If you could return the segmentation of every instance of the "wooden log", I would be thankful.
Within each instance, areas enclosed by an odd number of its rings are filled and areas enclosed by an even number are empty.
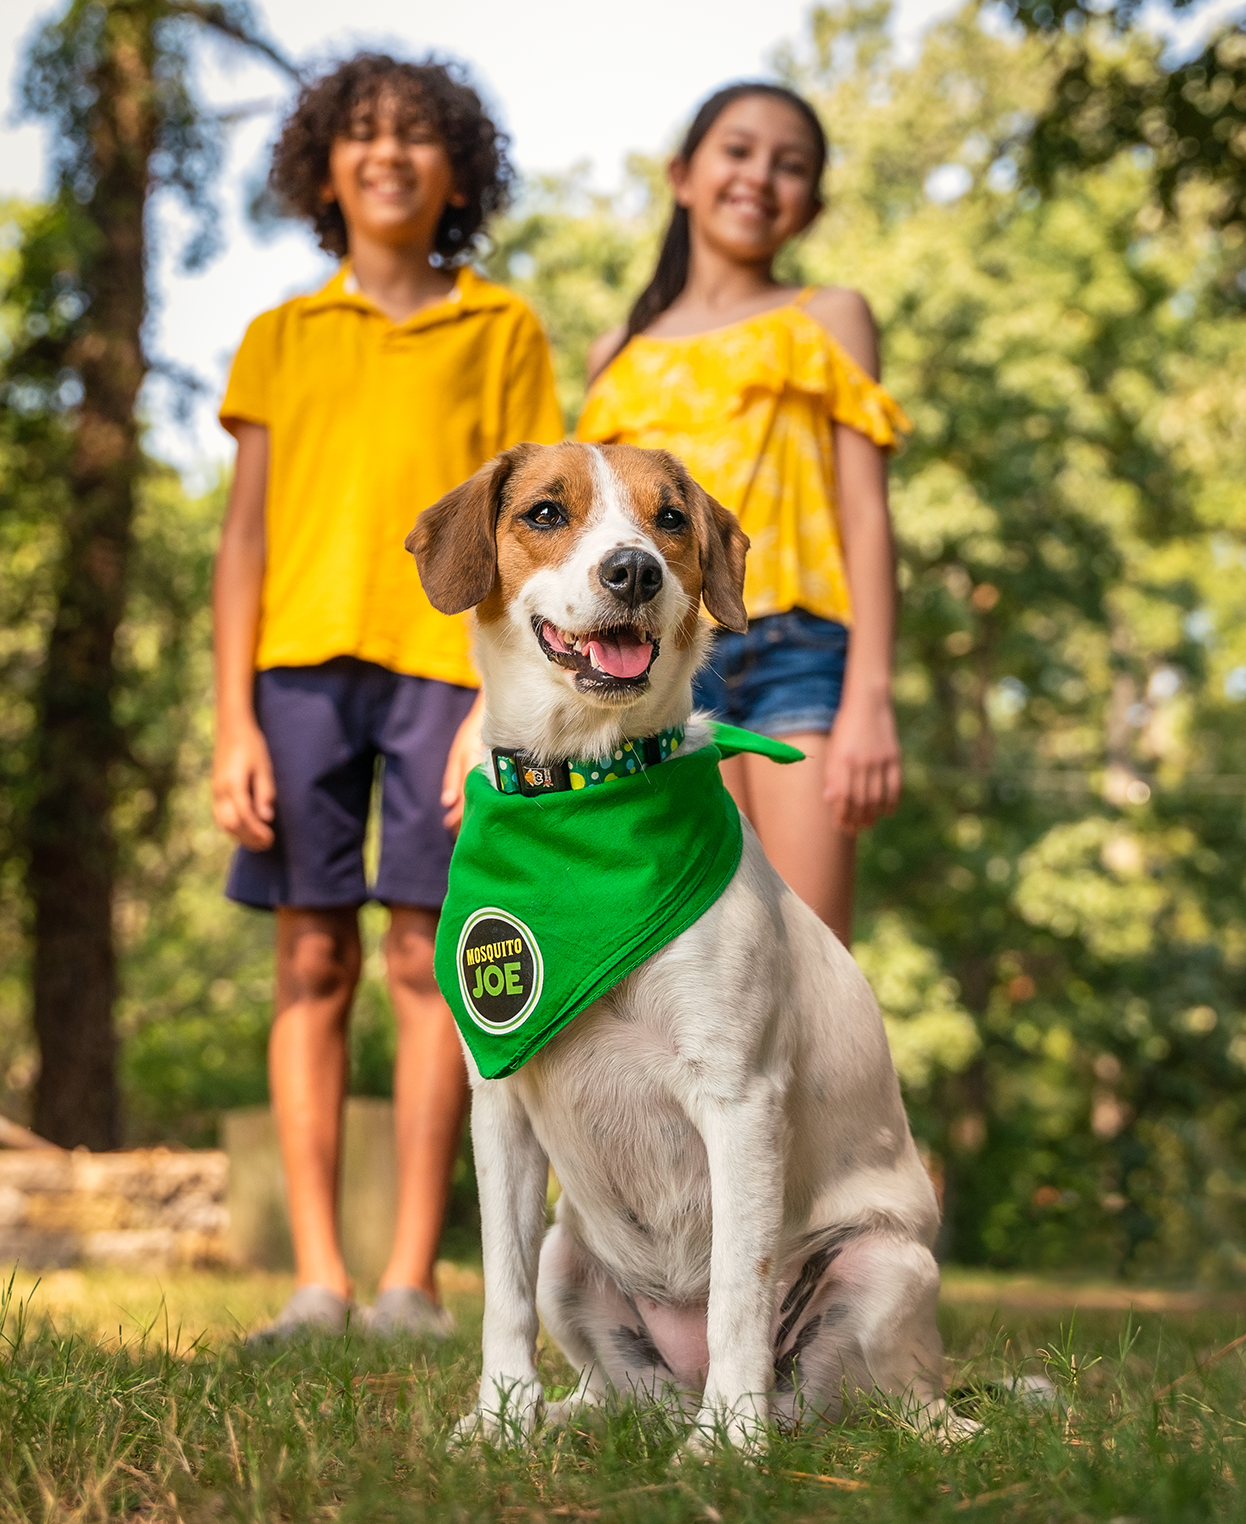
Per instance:
[[[59,1147],[26,1128],[0,1115],[0,1147],[35,1150],[40,1149],[64,1152]]]
[[[0,1280],[15,1261],[30,1269],[104,1264],[151,1270],[182,1266],[214,1266],[228,1262],[226,1197],[228,1160],[219,1150],[175,1151],[159,1148],[110,1153],[44,1148],[0,1152]]]

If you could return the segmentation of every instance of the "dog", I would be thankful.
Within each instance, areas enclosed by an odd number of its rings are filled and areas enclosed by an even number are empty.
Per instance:
[[[485,1287],[482,1383],[465,1431],[522,1434],[618,1394],[639,1393],[695,1415],[690,1447],[763,1445],[767,1426],[838,1417],[848,1402],[881,1394],[909,1403],[925,1425],[952,1424],[941,1395],[942,1348],[936,1325],[938,1204],[912,1139],[879,1012],[867,983],[843,945],[778,877],[746,822],[741,859],[726,889],[704,914],[589,1006],[507,1078],[483,1079],[469,1052],[473,1137],[481,1207]],[[747,628],[742,594],[747,541],[737,521],[668,452],[570,443],[510,448],[420,515],[407,541],[432,605],[448,614],[475,609],[475,656],[483,679],[486,770],[494,748],[512,749],[549,768],[572,756],[616,754],[621,743],[683,725],[682,755],[710,744],[708,725],[692,714],[692,677],[711,639],[700,605],[729,630]],[[581,1380],[570,1399],[546,1407],[535,1363],[538,1314]],[[564,909],[592,934],[604,913],[585,881]],[[553,1225],[545,1231],[548,1165],[562,1184]]]

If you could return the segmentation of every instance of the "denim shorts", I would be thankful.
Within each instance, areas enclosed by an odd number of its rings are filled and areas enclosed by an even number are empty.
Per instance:
[[[723,721],[757,733],[777,737],[796,733],[829,733],[840,704],[850,632],[843,624],[798,609],[753,620],[745,634],[716,630],[708,659],[694,680],[694,704]]]
[[[338,657],[320,665],[268,669],[255,676],[256,717],[267,741],[276,781],[275,845],[264,851],[237,848],[225,892],[229,898],[254,907],[345,908],[372,898],[389,905],[439,908],[445,896],[454,836],[442,824],[441,786],[450,744],[477,695],[474,689],[400,673],[351,657]],[[375,882],[369,885],[365,876],[364,844],[378,761],[380,765],[380,859]]]

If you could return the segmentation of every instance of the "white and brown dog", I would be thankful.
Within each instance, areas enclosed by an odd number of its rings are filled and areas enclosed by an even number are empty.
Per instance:
[[[482,1214],[485,1290],[483,1372],[472,1427],[532,1429],[545,1407],[534,1359],[539,1314],[582,1380],[566,1408],[634,1390],[698,1408],[693,1444],[756,1442],[767,1423],[837,1413],[853,1394],[887,1393],[911,1402],[929,1423],[941,1417],[941,1345],[935,1322],[937,1202],[911,1137],[880,1016],[867,983],[839,941],[778,877],[746,824],[743,857],[726,891],[703,916],[582,1013],[512,1076],[484,1081],[472,1062],[472,1129]],[[543,763],[612,751],[618,743],[689,722],[692,676],[706,649],[700,603],[725,627],[742,630],[745,538],[736,521],[666,452],[570,444],[515,447],[421,514],[409,539],[428,598],[445,613],[476,609],[475,651],[485,690],[484,743],[524,751]],[[545,1232],[548,1163],[563,1187],[553,1226]],[[593,883],[564,909],[594,926]],[[707,728],[691,720],[684,749],[707,745]]]

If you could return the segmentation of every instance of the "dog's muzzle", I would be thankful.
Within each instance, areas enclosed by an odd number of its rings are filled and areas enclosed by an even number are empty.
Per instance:
[[[642,689],[648,684],[650,670],[659,653],[659,639],[632,623],[609,626],[578,634],[560,629],[539,615],[533,617],[532,624],[537,640],[548,660],[572,671],[581,690],[620,695]]]

